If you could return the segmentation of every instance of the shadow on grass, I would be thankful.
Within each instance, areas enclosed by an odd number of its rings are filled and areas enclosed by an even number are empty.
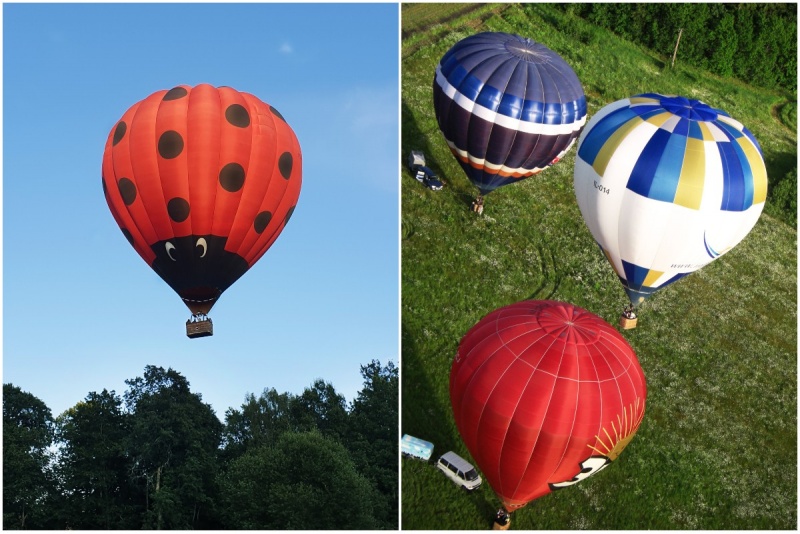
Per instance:
[[[456,444],[443,422],[452,419],[451,406],[444,406],[427,393],[435,390],[424,369],[424,363],[420,358],[415,346],[416,333],[412,333],[407,326],[402,325],[402,360],[401,371],[403,375],[403,397],[401,409],[402,416],[401,421],[402,433],[407,433],[434,443],[434,455],[430,460],[435,461],[440,455],[448,450],[452,450]]]
[[[404,98],[402,104],[402,127],[401,138],[402,148],[401,161],[403,162],[404,168],[408,169],[407,164],[409,154],[413,150],[421,150],[425,155],[426,165],[434,171],[445,182],[445,187],[449,188],[452,194],[461,203],[470,209],[475,197],[475,193],[471,190],[467,191],[458,186],[453,185],[452,180],[446,179],[441,171],[442,167],[436,164],[435,160],[430,156],[433,152],[432,148],[427,141],[427,136],[422,133]]]
[[[770,187],[773,187],[782,180],[789,171],[796,169],[797,163],[797,153],[781,152],[764,159]]]
[[[534,291],[526,300],[552,300],[559,288],[562,278],[557,267],[556,259],[551,248],[540,244],[535,244],[539,260],[541,275],[541,280],[538,286]]]
[[[434,443],[434,452],[430,461],[431,468],[436,470],[435,463],[442,454],[448,451],[461,449],[458,437],[453,435],[449,430],[452,426],[444,423],[452,420],[451,408],[435,400],[436,396],[428,394],[435,389],[424,369],[425,363],[419,357],[415,340],[417,336],[404,325],[402,329],[402,380],[401,433],[407,433]],[[468,501],[479,516],[487,518],[487,527],[491,527],[491,522],[495,513],[490,502],[483,494],[484,490],[493,491],[485,483],[486,487],[468,494]],[[439,528],[434,517],[426,528],[433,529]],[[402,514],[413,513],[413,509],[404,509]],[[401,501],[404,507],[407,501]],[[430,495],[430,499],[436,496]]]

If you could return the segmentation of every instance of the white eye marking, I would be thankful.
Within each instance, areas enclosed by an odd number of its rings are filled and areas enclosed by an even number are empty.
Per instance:
[[[206,255],[207,249],[207,244],[206,239],[201,237],[197,240],[196,247],[201,247],[202,249],[202,253],[200,254],[200,258],[202,258]]]
[[[574,484],[598,472],[612,462],[607,456],[592,456],[582,462],[581,465],[582,470],[570,480],[559,483],[550,483],[551,490],[563,488]]]
[[[175,246],[170,242],[166,242],[165,246],[167,254],[172,261],[177,261],[175,257],[173,255],[173,251],[175,250]]]

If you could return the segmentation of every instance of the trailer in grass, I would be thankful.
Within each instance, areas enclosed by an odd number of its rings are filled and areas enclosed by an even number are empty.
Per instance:
[[[427,462],[430,458],[432,454],[434,446],[432,443],[410,435],[404,434],[401,440],[401,452],[404,457],[411,457],[426,461]]]

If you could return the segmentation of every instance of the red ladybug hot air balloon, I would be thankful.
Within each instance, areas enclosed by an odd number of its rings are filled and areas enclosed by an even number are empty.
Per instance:
[[[194,87],[184,85],[154,93],[131,107],[113,127],[108,137],[102,163],[102,181],[106,200],[113,216],[126,238],[145,261],[181,298],[194,315],[187,323],[187,336],[196,337],[213,334],[208,313],[223,292],[249,269],[270,247],[282,231],[295,209],[301,188],[302,160],[300,147],[293,131],[279,112],[253,95],[229,88],[202,84]]]
[[[457,427],[470,453],[507,510],[513,511],[552,491],[569,486],[601,470],[617,457],[632,439],[642,420],[645,408],[646,388],[645,378],[634,351],[616,329],[600,318],[574,305],[550,301],[524,301],[495,310],[476,324],[461,340],[450,374],[450,397]]]

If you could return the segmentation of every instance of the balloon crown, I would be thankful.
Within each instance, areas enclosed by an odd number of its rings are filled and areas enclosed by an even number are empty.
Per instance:
[[[531,63],[547,63],[552,53],[543,45],[534,41],[530,38],[513,35],[512,38],[505,42],[505,47],[507,51],[516,57],[524,61]]]
[[[663,96],[660,101],[660,105],[669,112],[686,119],[697,121],[715,121],[721,112],[718,110],[700,101],[679,96]]]

